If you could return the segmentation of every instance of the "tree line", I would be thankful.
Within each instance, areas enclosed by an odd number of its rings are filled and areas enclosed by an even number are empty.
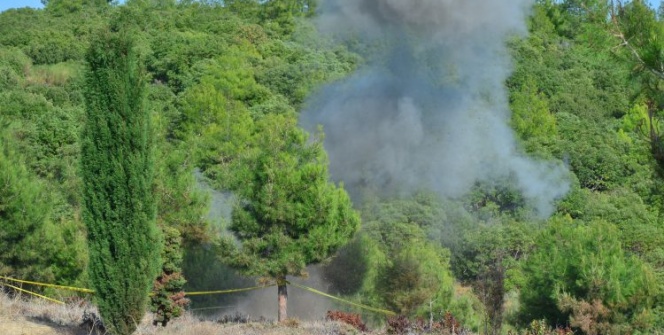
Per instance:
[[[664,24],[660,12],[641,1],[622,2],[593,0],[537,1],[528,20],[529,35],[508,40],[515,68],[508,82],[512,126],[522,147],[532,156],[565,161],[571,170],[572,188],[550,219],[537,218],[510,179],[494,183],[479,183],[462,198],[444,199],[424,188],[412,196],[387,197],[367,187],[361,204],[352,204],[342,185],[330,182],[322,133],[308,134],[297,126],[298,115],[309,95],[323,84],[346,77],[363,62],[353,42],[342,44],[317,33],[312,22],[318,6],[312,1],[168,1],[128,0],[123,6],[103,1],[50,0],[43,10],[19,9],[0,12],[0,186],[0,274],[40,281],[94,287],[102,316],[117,334],[129,334],[151,300],[159,324],[166,325],[186,304],[180,291],[197,287],[200,268],[224,273],[214,287],[239,280],[239,274],[278,285],[278,297],[285,307],[287,276],[305,275],[307,265],[319,262],[333,293],[413,317],[452,315],[466,328],[479,333],[527,332],[537,325],[570,327],[583,334],[656,333],[664,331],[664,222],[662,218],[661,86]],[[234,194],[231,217],[209,217],[210,197],[197,183],[198,172],[211,188]]]

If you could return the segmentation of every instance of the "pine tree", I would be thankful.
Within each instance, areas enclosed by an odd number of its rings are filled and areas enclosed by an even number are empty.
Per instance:
[[[28,278],[44,280],[53,278],[43,278],[30,268],[39,268],[38,263],[42,263],[45,257],[38,252],[31,252],[35,249],[30,240],[39,233],[48,220],[52,209],[50,200],[42,185],[35,176],[30,174],[24,163],[10,145],[8,136],[0,132],[0,275],[21,276],[32,276]]]
[[[134,47],[133,38],[126,32],[103,31],[93,42],[87,55],[89,69],[86,75],[85,97],[87,118],[82,139],[83,218],[88,230],[88,240],[90,252],[89,274],[101,315],[108,329],[116,335],[131,334],[144,315],[147,304],[149,291],[159,269],[161,244],[155,221],[155,202],[152,195],[153,177],[153,159],[150,124],[150,116],[145,106],[145,89],[144,74]]]
[[[620,232],[612,224],[599,220],[588,222],[574,221],[570,218],[553,218],[549,227],[541,232],[535,243],[537,247],[528,257],[522,265],[522,271],[527,274],[520,293],[521,317],[527,322],[546,318],[552,326],[569,323],[573,326],[583,318],[583,314],[593,314],[588,311],[596,308],[595,313],[606,307],[610,313],[586,320],[586,328],[588,322],[605,322],[607,329],[601,334],[624,333],[650,333],[655,319],[648,316],[653,314],[659,289],[652,268],[636,257],[626,252],[620,241]],[[583,304],[588,305],[585,311],[581,308]]]
[[[257,123],[258,144],[256,150],[251,150],[238,163],[241,167],[237,172],[236,177],[240,184],[234,190],[240,199],[232,214],[231,230],[242,243],[241,249],[236,248],[233,240],[228,239],[223,242],[221,252],[227,263],[247,275],[267,277],[278,284],[279,322],[287,318],[287,275],[302,276],[307,265],[323,261],[349,240],[359,227],[360,221],[344,188],[336,186],[328,180],[327,157],[319,141],[308,142],[308,134],[298,128],[293,119],[282,115],[268,115]]]

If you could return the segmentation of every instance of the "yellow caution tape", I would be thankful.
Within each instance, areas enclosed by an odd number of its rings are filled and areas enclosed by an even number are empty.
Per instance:
[[[346,300],[309,287],[294,283],[287,282],[287,284],[342,302],[347,304],[367,310],[388,315],[396,315],[396,313],[388,310],[376,308]],[[81,292],[94,294],[94,291],[89,289],[43,283],[17,279],[3,276],[0,276],[0,279],[21,283],[40,286]],[[266,285],[237,289],[211,291],[185,292],[185,295],[190,296],[202,295],[223,294],[243,292],[271,287],[276,285],[274,284],[270,285]],[[64,304],[64,302],[42,295],[30,291],[5,283],[5,286],[60,304]]]
[[[19,291],[33,295],[44,299],[49,301],[64,305],[65,303],[61,301],[42,295],[23,289],[6,283],[4,284],[0,284],[14,289]]]
[[[376,308],[346,300],[309,287],[293,283],[287,282],[287,284],[342,302],[347,304],[367,310],[388,315],[396,315],[396,313],[388,310]],[[40,286],[94,294],[93,290],[60,285],[50,284],[17,279],[3,276],[0,276],[0,279],[21,283]],[[261,289],[276,286],[276,284],[244,288],[210,291],[185,292],[186,297],[187,296],[222,294],[235,293]],[[57,303],[64,304],[64,302],[54,299],[29,291],[17,287],[9,284],[4,284],[4,285],[29,294]]]
[[[241,292],[255,290],[259,289],[263,289],[269,287],[275,286],[274,284],[272,285],[256,286],[247,288],[235,289],[223,290],[215,291],[211,291],[189,292],[185,292],[185,296],[204,295],[219,294],[223,294]]]
[[[191,308],[187,310],[189,311],[208,310],[218,309],[231,308],[236,306],[230,305],[226,305],[228,306],[219,306],[209,307],[195,308]]]
[[[397,314],[396,313],[388,310],[376,308],[361,304],[337,297],[315,289],[305,286],[294,283],[288,283],[291,285],[323,296],[345,303],[357,307],[371,311],[380,313],[393,316]]]
[[[93,290],[89,289],[45,283],[23,280],[2,276],[0,276],[0,279],[21,283],[39,286],[48,287],[67,290],[93,294],[95,293]],[[221,294],[241,292],[265,288],[275,286],[274,284],[272,285],[268,285],[251,287],[247,288],[235,289],[212,291],[190,292],[185,292],[185,295],[191,295],[189,296],[198,295]],[[154,295],[154,292],[149,295]]]
[[[8,277],[2,276],[0,276],[0,279],[2,279],[10,281],[22,283],[39,286],[55,288],[73,291],[75,291],[94,294],[94,291],[89,289],[66,286],[51,284],[36,282],[16,279]]]

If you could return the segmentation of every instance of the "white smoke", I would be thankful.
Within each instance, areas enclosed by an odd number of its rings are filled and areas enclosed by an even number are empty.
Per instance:
[[[512,69],[505,43],[509,36],[526,33],[525,20],[533,0],[323,0],[318,25],[322,31],[346,39],[353,39],[363,45],[368,63],[357,73],[344,81],[325,88],[312,99],[301,117],[301,123],[310,130],[322,123],[326,134],[325,145],[330,157],[330,169],[334,178],[345,182],[351,192],[365,186],[389,192],[409,192],[423,187],[435,190],[444,196],[455,197],[463,195],[477,182],[512,177],[520,190],[541,216],[548,216],[554,211],[554,202],[568,191],[567,171],[561,163],[534,161],[520,151],[509,123],[510,114],[505,83]]]

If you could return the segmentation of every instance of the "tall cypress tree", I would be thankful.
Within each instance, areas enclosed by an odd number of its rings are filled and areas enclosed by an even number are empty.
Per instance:
[[[85,99],[87,119],[84,130],[82,144],[82,170],[84,203],[83,218],[88,230],[88,240],[90,252],[89,273],[101,315],[108,329],[115,335],[131,334],[144,315],[151,285],[159,269],[160,245],[159,236],[155,221],[156,209],[152,193],[153,175],[153,153],[151,140],[150,117],[145,104],[145,76],[134,48],[133,38],[126,32],[103,31],[92,44],[86,57],[89,67],[86,77]]]

